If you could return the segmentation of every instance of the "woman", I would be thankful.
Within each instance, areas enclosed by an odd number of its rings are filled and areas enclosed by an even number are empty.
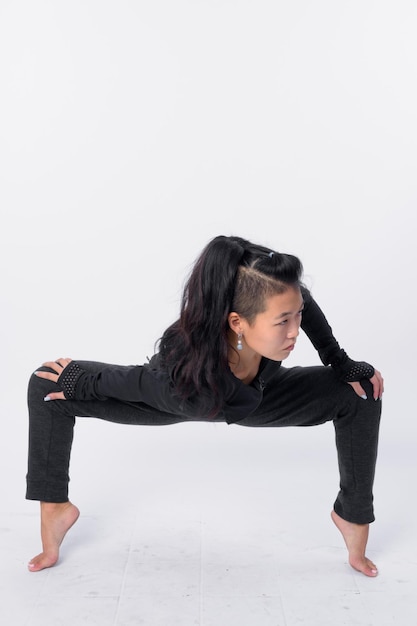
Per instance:
[[[352,361],[339,346],[321,310],[301,282],[302,265],[297,257],[276,252],[238,237],[217,236],[209,243],[197,260],[184,289],[179,319],[166,330],[159,343],[159,349],[148,364],[140,366],[118,366],[64,359],[45,363],[31,378],[28,395],[30,426],[27,498],[41,502],[41,532],[43,552],[29,562],[29,571],[37,571],[54,565],[58,559],[60,545],[66,533],[79,517],[79,510],[68,499],[69,463],[75,416],[90,416],[125,424],[161,425],[187,421],[221,421],[255,427],[308,426],[334,420],[340,475],[340,489],[331,514],[346,543],[351,566],[368,576],[377,576],[377,568],[365,555],[370,521],[374,521],[372,490],[376,458],[383,380],[380,373],[367,363]],[[284,368],[280,364],[294,349],[300,326],[311,340],[325,366]]]

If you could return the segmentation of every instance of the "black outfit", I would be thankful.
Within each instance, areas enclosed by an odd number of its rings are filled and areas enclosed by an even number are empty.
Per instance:
[[[339,346],[322,312],[307,290],[302,288],[305,305],[301,326],[317,349],[323,364],[330,366],[284,368],[280,363],[263,358],[257,376],[251,384],[245,385],[229,371],[225,373],[226,398],[224,409],[213,420],[254,427],[309,426],[334,420],[340,475],[340,490],[334,505],[335,510],[343,519],[358,523],[368,523],[374,520],[372,490],[376,460],[381,402],[372,398],[372,386],[368,380],[375,371],[368,363],[352,361]],[[164,425],[187,421],[213,421],[208,415],[203,401],[184,402],[176,396],[168,374],[161,366],[158,353],[148,363],[140,366],[118,366],[93,362],[71,361],[57,382],[68,400],[44,402],[43,398],[52,390],[53,383],[33,375],[30,381],[28,395],[30,426],[27,498],[49,502],[64,502],[68,500],[69,463],[75,416],[96,417],[117,423],[149,425]],[[368,400],[361,399],[345,381],[360,380],[368,395]]]

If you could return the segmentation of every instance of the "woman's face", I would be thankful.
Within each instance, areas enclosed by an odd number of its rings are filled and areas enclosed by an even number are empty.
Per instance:
[[[298,335],[302,317],[303,301],[300,290],[291,286],[285,293],[272,296],[266,300],[266,310],[258,314],[251,325],[243,318],[240,318],[243,348],[251,351],[272,360],[279,361],[286,359],[293,349]]]

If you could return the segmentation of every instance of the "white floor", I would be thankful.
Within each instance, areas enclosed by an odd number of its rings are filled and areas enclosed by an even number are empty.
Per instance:
[[[355,625],[368,626],[409,625],[417,623],[417,542],[413,514],[402,507],[415,499],[415,462],[408,461],[407,447],[413,450],[413,442],[403,442],[401,452],[392,437],[382,437],[375,492],[377,520],[372,526],[368,555],[379,565],[379,577],[371,580],[349,568],[342,539],[328,516],[338,486],[332,424],[312,429],[256,430],[221,425],[191,424],[160,428],[121,427],[86,419],[78,425],[72,463],[71,497],[83,514],[65,539],[58,566],[36,574],[27,572],[26,562],[39,551],[37,503],[25,502],[1,513],[0,530],[0,623],[16,626],[129,626],[324,626]]]

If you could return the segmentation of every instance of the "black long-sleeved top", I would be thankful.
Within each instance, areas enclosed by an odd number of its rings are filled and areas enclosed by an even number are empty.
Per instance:
[[[82,369],[76,361],[72,361],[65,369],[58,382],[67,399],[104,401],[110,397],[121,401],[142,403],[158,411],[192,418],[205,413],[210,403],[202,394],[197,400],[184,401],[177,396],[172,382],[167,371],[161,367],[159,354],[155,354],[149,362],[143,365],[122,366],[108,365],[97,373],[90,373]],[[371,377],[375,371],[368,363],[352,361],[340,347],[323,313],[307,289],[302,287],[304,306],[301,327],[311,341],[324,365],[331,365],[341,380],[351,381]],[[229,369],[225,374],[225,405],[221,414],[227,423],[236,422],[253,412],[261,403],[263,390],[279,369],[282,363],[263,358],[257,375],[250,385],[243,384]]]

